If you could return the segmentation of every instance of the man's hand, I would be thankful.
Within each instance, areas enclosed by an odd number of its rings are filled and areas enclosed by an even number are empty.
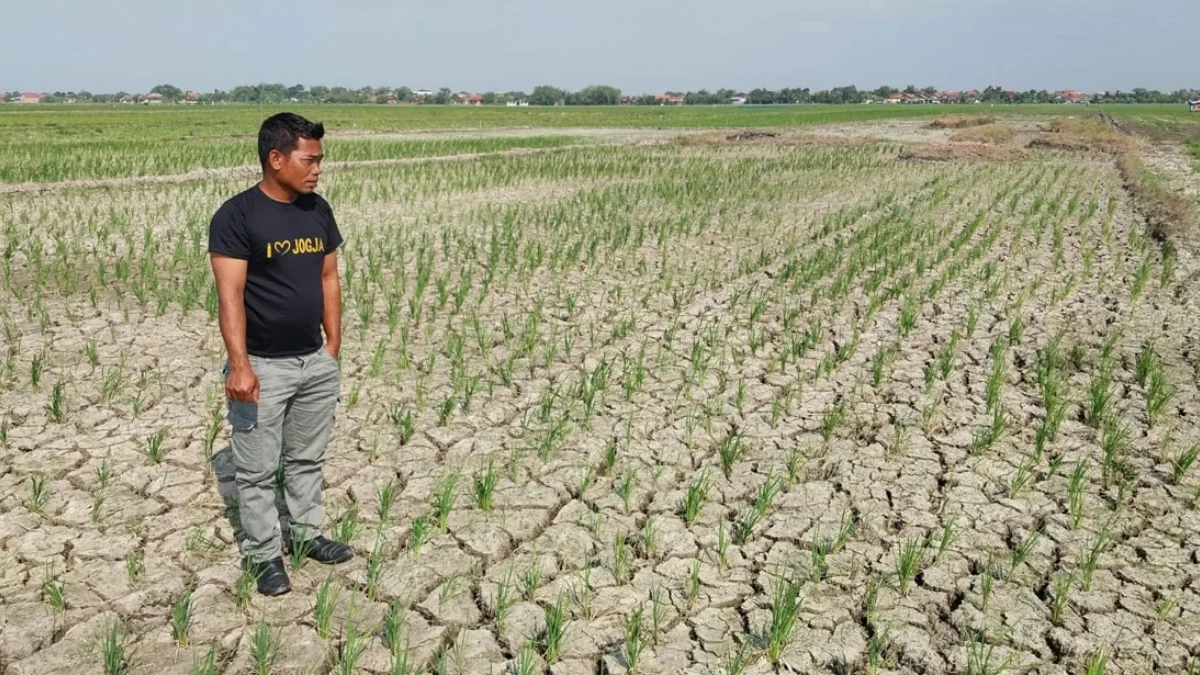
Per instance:
[[[339,360],[340,349],[340,345],[332,343],[325,343],[324,349],[333,357],[335,361]]]
[[[225,384],[226,395],[234,401],[257,403],[259,398],[259,380],[250,366],[231,368]]]

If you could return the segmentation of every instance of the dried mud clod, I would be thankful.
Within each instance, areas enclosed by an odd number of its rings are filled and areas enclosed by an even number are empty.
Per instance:
[[[764,131],[750,130],[735,133],[726,136],[726,140],[735,142],[744,141],[753,141],[769,139],[774,139],[778,137],[778,133]]]
[[[936,161],[946,162],[957,161],[1006,162],[1022,159],[1027,155],[1020,149],[1013,147],[1004,147],[989,143],[959,141],[951,143],[935,143],[912,146],[901,152],[899,156],[901,160]]]
[[[939,117],[929,124],[929,128],[936,129],[963,129],[971,127],[991,125],[995,123],[996,119],[993,115],[980,115],[976,116],[955,116]]]

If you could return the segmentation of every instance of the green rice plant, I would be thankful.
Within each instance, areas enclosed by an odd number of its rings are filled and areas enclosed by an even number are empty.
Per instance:
[[[701,581],[700,577],[701,567],[701,563],[699,557],[694,560],[686,585],[686,589],[687,605],[689,609],[693,608],[698,598],[701,587]]]
[[[194,662],[192,671],[192,675],[218,675],[218,667],[216,645],[211,645],[201,660]]]
[[[616,490],[617,494],[621,497],[625,513],[629,515],[631,508],[630,502],[636,488],[637,474],[637,470],[630,469],[625,471],[621,479],[617,484]]]
[[[56,613],[62,613],[66,610],[66,605],[64,588],[61,583],[53,578],[50,568],[46,568],[43,575],[42,588],[42,594],[44,599]]]
[[[147,456],[148,460],[151,465],[156,465],[160,463],[163,457],[164,451],[164,445],[166,438],[166,428],[161,428],[154,433],[147,441]]]
[[[718,540],[717,545],[718,559],[719,567],[723,570],[727,567],[728,557],[729,538],[727,532],[724,519],[718,522]]]
[[[393,600],[385,616],[381,634],[382,640],[396,660],[404,660],[404,670],[399,672],[407,673],[408,647],[407,642],[402,640],[407,627],[407,620],[404,607],[399,600]]]
[[[911,583],[921,569],[925,546],[924,541],[919,537],[914,537],[907,540],[896,550],[896,574],[901,595],[907,595]]]
[[[458,474],[450,474],[440,478],[435,489],[432,512],[440,532],[446,532],[448,527],[448,518],[457,499],[456,490],[458,478]]]
[[[290,569],[294,572],[300,570],[306,562],[309,554],[312,550],[313,543],[311,538],[292,537],[289,559],[290,563]]]
[[[993,365],[986,386],[986,402],[988,412],[993,412],[997,407],[1000,401],[1000,396],[1005,377],[1005,361],[1001,358],[997,358],[993,361]]]
[[[896,351],[894,345],[881,345],[877,350],[872,362],[872,383],[874,388],[878,389],[881,385],[888,368],[895,359]]]
[[[733,466],[738,462],[745,450],[742,432],[735,428],[722,439],[718,445],[718,451],[723,472],[727,478],[731,478]]]
[[[332,578],[328,577],[318,586],[313,609],[313,619],[316,625],[318,635],[323,639],[329,639],[331,632],[332,620],[338,601],[339,589],[332,584]]]
[[[385,541],[381,532],[377,535],[375,543],[366,561],[365,579],[366,583],[365,593],[369,600],[377,600],[379,588],[383,578],[384,566],[386,551]],[[411,549],[415,555],[419,554],[420,542],[416,547]],[[410,534],[410,546],[411,548],[413,535]]]
[[[62,380],[57,381],[52,389],[49,402],[47,406],[47,411],[53,421],[60,424],[65,422],[67,415],[67,406],[65,384]]]
[[[1156,623],[1162,623],[1168,620],[1171,614],[1178,606],[1179,595],[1173,595],[1159,598],[1155,604],[1155,609]]]
[[[330,526],[330,534],[334,540],[346,545],[350,545],[360,529],[357,504],[352,502],[346,508],[338,517],[334,518]],[[386,522],[386,518],[381,518],[381,522]],[[382,500],[381,501],[381,511],[383,511]]]
[[[785,474],[784,491],[789,490],[796,484],[805,461],[805,456],[802,450],[798,447],[793,447],[789,452],[785,467]]]
[[[728,654],[723,662],[722,671],[723,675],[742,675],[750,664],[753,658],[749,651],[749,645],[744,643],[737,651],[732,651]]]
[[[1099,429],[1110,410],[1112,394],[1112,373],[1105,367],[1093,377],[1089,384],[1089,406],[1087,412],[1087,421],[1092,428]]]
[[[1153,343],[1147,340],[1139,351],[1135,362],[1136,368],[1135,368],[1138,385],[1144,389],[1147,385],[1148,379],[1152,373],[1158,370],[1158,358]]]
[[[1007,429],[1008,419],[1006,411],[1001,407],[996,407],[993,412],[992,422],[988,427],[976,432],[972,446],[972,454],[980,454],[988,450],[999,440],[1003,437]]]
[[[1037,463],[1036,457],[1026,455],[1022,460],[1018,468],[1010,482],[1009,491],[1009,497],[1015,500],[1028,484],[1033,476]]]
[[[188,644],[188,634],[193,623],[193,588],[187,588],[176,600],[172,606],[169,622],[173,639],[177,645],[184,646]]]
[[[657,522],[653,516],[649,516],[643,526],[640,533],[639,538],[642,550],[646,558],[653,559],[657,557],[657,545],[658,535]]]
[[[846,415],[846,399],[841,399],[838,404],[826,412],[823,418],[822,423],[823,434],[826,441],[830,440],[836,432],[839,427],[844,423]]]
[[[43,350],[32,356],[30,364],[30,377],[31,387],[35,390],[39,388],[41,379],[44,372],[47,358],[47,353]]]
[[[1101,447],[1103,456],[1102,465],[1102,473],[1103,483],[1106,488],[1116,482],[1128,472],[1129,466],[1127,458],[1129,449],[1130,432],[1128,426],[1120,422],[1119,418],[1111,417],[1105,418],[1101,440]]]
[[[547,664],[555,664],[561,656],[562,643],[569,625],[566,613],[566,602],[560,597],[554,604],[545,608],[544,613],[545,626],[541,634],[539,642],[541,653]]]
[[[1094,654],[1087,664],[1085,671],[1086,675],[1103,675],[1107,672],[1108,659],[1109,657],[1106,649],[1102,649],[1098,653]]]
[[[1083,497],[1087,479],[1088,463],[1086,459],[1076,465],[1071,476],[1068,488],[1068,505],[1071,518],[1071,530],[1078,529],[1085,515],[1085,507]]]
[[[1172,471],[1172,478],[1175,485],[1181,485],[1185,477],[1200,455],[1200,443],[1196,443],[1185,450],[1180,451],[1171,461]]]
[[[34,514],[41,514],[49,499],[51,493],[49,477],[44,475],[35,475],[30,478],[29,498],[26,501],[26,506],[29,511]]]
[[[497,584],[493,604],[493,619],[497,632],[502,634],[508,614],[515,600],[512,594],[513,589],[512,568],[506,571],[505,575]]]
[[[630,580],[631,572],[631,554],[626,534],[620,533],[614,536],[613,547],[613,555],[612,570],[614,578],[618,584],[623,584]]]
[[[1111,535],[1107,528],[1100,531],[1080,556],[1081,564],[1081,571],[1080,575],[1081,587],[1084,591],[1089,591],[1101,556],[1111,542]]]
[[[543,576],[543,572],[539,562],[535,560],[520,573],[520,579],[522,586],[522,598],[529,603],[533,600],[535,592],[541,587]]]
[[[358,670],[358,662],[362,655],[370,644],[370,636],[362,633],[353,619],[347,619],[343,632],[342,643],[338,652],[333,671],[333,675],[351,675]]]
[[[389,412],[389,416],[396,430],[399,440],[401,446],[406,445],[412,438],[415,432],[415,417],[412,410],[398,405],[393,405]]]
[[[278,658],[279,648],[278,635],[273,635],[264,615],[258,623],[250,639],[250,653],[255,675],[270,675],[272,667]]]
[[[984,631],[978,631],[972,635],[968,649],[967,675],[999,675],[1004,672],[1011,669],[1015,657],[1011,654],[1001,662],[995,663],[994,645],[989,642],[989,638]]]
[[[795,631],[796,623],[802,604],[800,593],[804,581],[793,570],[789,570],[775,576],[771,590],[771,619],[767,627],[766,644],[766,654],[770,663],[777,666],[781,661],[786,650],[790,644]]]
[[[915,327],[920,309],[914,300],[910,298],[903,305],[899,319],[899,323],[901,336],[906,338],[912,331]]]
[[[1012,319],[1009,326],[1008,335],[1008,340],[1010,345],[1015,346],[1019,344],[1024,332],[1024,326],[1021,318],[1018,316]]]
[[[660,586],[656,586],[651,589],[650,595],[652,608],[651,615],[651,642],[655,645],[659,645],[659,639],[666,616],[667,607],[669,606],[669,600],[664,594],[664,589]]]
[[[102,644],[102,664],[104,675],[125,675],[132,665],[131,660],[127,652],[127,645],[119,624],[113,623],[106,632]]]
[[[535,675],[541,672],[537,648],[534,642],[531,639],[524,644],[519,655],[516,659],[514,665],[515,675]]]
[[[1148,426],[1153,428],[1163,413],[1172,402],[1177,392],[1177,388],[1169,382],[1163,370],[1160,368],[1155,370],[1150,374],[1146,388],[1146,405]]]
[[[955,529],[955,524],[958,516],[953,516],[943,526],[941,534],[938,543],[937,551],[931,564],[937,564],[957,539],[959,534]]]
[[[694,524],[707,498],[711,485],[711,477],[709,472],[706,468],[691,482],[684,497],[679,506],[679,511],[688,526]]]
[[[482,472],[476,472],[473,477],[473,492],[477,507],[486,512],[491,511],[494,491],[500,476],[495,472],[493,459],[489,457],[486,467]]]
[[[1014,573],[1020,565],[1026,561],[1035,548],[1042,535],[1041,529],[1035,529],[1018,545],[1012,550],[1010,570]]]
[[[1069,604],[1071,589],[1075,581],[1075,576],[1058,573],[1054,578],[1049,588],[1051,607],[1051,614],[1050,621],[1053,626],[1061,627],[1064,613]]]
[[[643,608],[639,606],[626,620],[623,643],[626,662],[630,673],[636,672],[641,657],[648,645],[644,634],[645,630],[643,612]]]
[[[130,551],[125,558],[125,567],[128,581],[132,585],[145,574],[145,566],[143,556],[139,551]]]

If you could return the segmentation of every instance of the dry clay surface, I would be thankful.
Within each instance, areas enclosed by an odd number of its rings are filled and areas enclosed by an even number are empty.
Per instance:
[[[5,250],[0,456],[0,670],[17,675],[128,673],[714,673],[719,672],[1076,673],[1105,658],[1110,673],[1184,673],[1200,654],[1200,471],[1186,457],[1200,440],[1197,262],[1184,250],[1167,259],[1144,234],[1109,158],[1047,151],[1010,163],[903,162],[895,143],[826,148],[778,144],[572,148],[532,154],[331,170],[323,184],[348,240],[340,255],[345,301],[342,396],[326,466],[326,511],[331,533],[350,542],[357,558],[333,569],[310,562],[290,568],[295,590],[276,600],[254,597],[239,567],[237,511],[219,371],[223,358],[204,250],[208,214],[243,184],[227,178],[0,196],[0,250]]]

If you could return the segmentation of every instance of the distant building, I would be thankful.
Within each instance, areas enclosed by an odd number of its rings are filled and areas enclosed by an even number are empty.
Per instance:
[[[744,105],[747,101],[748,97],[747,93],[739,92],[733,95],[730,100],[730,103],[734,105]]]
[[[483,103],[483,96],[479,94],[473,94],[466,98],[467,104],[473,106],[481,106]]]
[[[150,93],[143,98],[143,102],[147,104],[160,104],[163,102],[163,98],[162,94],[156,93]]]
[[[529,107],[529,102],[525,99],[520,99],[518,100],[511,100],[506,103],[506,107]]]
[[[889,95],[885,101],[885,103],[890,104],[901,104],[904,100],[904,94],[900,92],[894,92]]]
[[[200,100],[200,94],[195,91],[188,91],[185,95],[184,100],[190,102],[196,102]]]
[[[1200,99],[1189,101],[1189,110],[1192,112],[1200,112]]]
[[[5,102],[7,99],[7,93],[5,92],[0,92],[0,103]]]
[[[685,101],[683,96],[668,94],[660,94],[655,96],[656,103],[660,105],[680,105]]]
[[[40,93],[30,92],[23,92],[18,102],[25,104],[40,103],[44,97],[44,95]]]
[[[1092,96],[1070,89],[1066,89],[1056,93],[1056,100],[1064,103],[1073,104],[1082,104],[1091,103]]]

